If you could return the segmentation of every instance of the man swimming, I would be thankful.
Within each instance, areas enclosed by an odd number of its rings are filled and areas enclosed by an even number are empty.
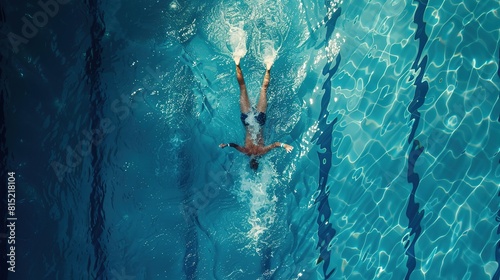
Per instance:
[[[240,100],[241,120],[246,129],[245,146],[240,146],[234,143],[224,143],[219,145],[220,148],[224,148],[230,146],[242,153],[250,156],[250,167],[254,170],[258,170],[258,163],[257,159],[271,150],[280,147],[285,149],[287,153],[292,151],[293,147],[287,144],[278,142],[265,146],[264,147],[263,132],[263,127],[266,120],[267,98],[266,94],[270,79],[270,72],[271,64],[267,64],[265,73],[256,110],[252,110],[248,96],[242,72],[239,63],[239,59],[235,59],[236,67],[236,74],[240,90]],[[257,133],[252,133],[255,128]],[[253,120],[249,118],[254,118]]]

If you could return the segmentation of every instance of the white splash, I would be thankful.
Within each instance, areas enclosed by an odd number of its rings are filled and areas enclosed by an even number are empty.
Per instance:
[[[248,122],[248,127],[252,141],[256,144],[258,144],[258,135],[262,128],[260,126],[256,119],[256,113],[253,111],[252,111],[247,114],[248,116],[246,120],[247,124]]]
[[[274,63],[277,57],[278,52],[275,48],[274,43],[272,40],[264,40],[261,42],[262,46],[262,58],[264,63],[266,67],[266,69],[270,69]]]
[[[330,39],[328,43],[328,45],[325,49],[328,62],[333,62],[333,61],[339,53],[343,44],[345,43],[345,37],[340,35],[340,33],[336,33],[334,37],[335,38]]]
[[[239,63],[239,60],[246,55],[247,51],[247,45],[246,47],[247,38],[247,34],[243,29],[243,22],[240,22],[239,26],[231,26],[229,32],[229,42],[232,53],[232,55],[236,62]]]
[[[273,191],[273,186],[277,184],[277,173],[270,163],[262,159],[260,161],[260,171],[256,175],[253,171],[241,170],[241,189],[237,197],[249,207],[249,214],[247,217],[247,221],[251,228],[245,234],[250,243],[245,247],[253,249],[259,254],[261,246],[266,240],[262,237],[266,232],[274,223],[277,218],[276,210],[277,198]]]

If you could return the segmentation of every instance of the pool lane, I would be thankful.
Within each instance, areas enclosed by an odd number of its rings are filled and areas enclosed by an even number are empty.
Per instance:
[[[406,211],[406,215],[408,219],[408,225],[407,229],[410,230],[410,236],[405,240],[405,244],[407,259],[406,265],[407,271],[405,279],[409,279],[416,267],[415,246],[422,232],[421,221],[426,211],[420,209],[420,204],[416,202],[416,194],[420,181],[420,176],[414,169],[416,162],[424,149],[418,140],[414,139],[416,131],[418,127],[420,119],[420,112],[417,110],[425,103],[425,98],[428,92],[429,86],[427,81],[423,81],[423,77],[426,69],[428,56],[421,56],[428,40],[428,37],[425,31],[426,23],[424,20],[424,14],[428,1],[426,0],[415,0],[418,6],[414,16],[414,21],[417,25],[417,29],[415,33],[415,40],[419,40],[418,52],[414,62],[411,68],[418,74],[415,78],[414,84],[415,88],[414,98],[407,108],[411,115],[410,120],[413,121],[411,132],[408,138],[409,145],[413,141],[408,157],[408,161],[407,182],[412,184],[412,189],[408,199]]]
[[[332,141],[333,129],[338,119],[337,117],[329,123],[327,122],[329,114],[328,107],[331,101],[331,88],[332,90],[331,80],[334,75],[338,71],[341,60],[340,53],[336,58],[335,63],[332,67],[332,62],[327,62],[323,69],[323,75],[327,77],[322,87],[324,93],[321,102],[321,109],[318,120],[318,130],[312,138],[323,152],[318,153],[319,164],[320,168],[319,172],[318,189],[319,194],[315,201],[318,206],[318,214],[317,218],[318,230],[318,242],[317,247],[320,251],[316,264],[323,263],[323,274],[326,279],[330,278],[335,272],[335,268],[330,269],[331,248],[330,248],[332,240],[336,234],[336,231],[329,220],[331,216],[332,211],[329,204],[329,190],[327,184],[332,163]],[[341,14],[341,7],[334,12],[332,16],[326,23],[327,30],[324,44],[328,44],[335,28],[336,23]]]
[[[105,153],[103,145],[91,145],[91,165],[92,171],[91,183],[92,189],[90,195],[90,232],[92,245],[94,249],[94,260],[91,275],[97,279],[106,277],[106,270],[107,258],[105,231],[106,233],[106,220],[104,208],[104,203],[107,185],[102,173],[105,168],[103,158]],[[90,86],[90,109],[91,125],[92,131],[99,131],[101,122],[103,118],[103,110],[102,106],[107,98],[106,93],[101,87],[101,71],[102,53],[103,49],[102,44],[105,28],[102,11],[100,11],[100,1],[94,0],[88,2],[89,15],[92,19],[90,34],[91,38],[91,44],[87,50],[86,55],[86,71],[87,81]]]

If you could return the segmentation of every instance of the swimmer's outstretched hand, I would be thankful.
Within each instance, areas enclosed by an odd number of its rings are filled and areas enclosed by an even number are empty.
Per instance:
[[[224,148],[228,146],[228,144],[222,143],[218,146],[221,148]]]
[[[283,148],[285,149],[287,153],[289,153],[293,150],[293,146],[287,144],[283,144]]]

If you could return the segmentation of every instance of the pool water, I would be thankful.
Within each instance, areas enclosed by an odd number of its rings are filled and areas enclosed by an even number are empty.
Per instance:
[[[3,276],[9,279],[480,279],[500,279],[500,1],[402,1],[302,1],[232,0],[210,1],[59,1],[0,3],[2,38],[0,68],[3,126],[0,131],[3,171],[16,173],[16,273],[2,269]],[[245,130],[240,121],[239,92],[232,56],[239,56],[251,102],[256,103],[267,63],[272,63],[268,100],[267,120],[264,130],[266,145],[278,141],[294,146],[292,153],[277,148],[261,158],[257,173],[249,168],[249,159],[232,148],[220,149],[218,144],[232,142],[243,145]],[[2,232],[2,262],[7,263],[7,235]]]

